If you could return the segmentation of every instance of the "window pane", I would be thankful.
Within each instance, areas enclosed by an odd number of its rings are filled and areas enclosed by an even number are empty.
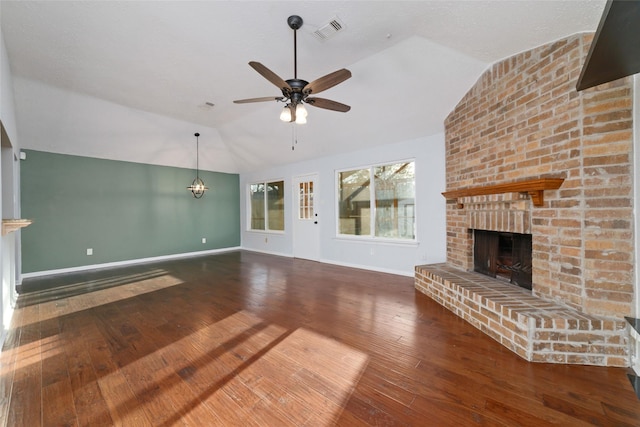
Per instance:
[[[378,166],[374,168],[374,185],[376,201],[375,230],[375,235],[379,237],[414,239],[415,209],[415,183],[414,162],[405,162],[390,165]]]
[[[267,198],[268,214],[268,230],[284,230],[284,181],[278,181],[276,182],[271,182],[267,184],[268,188]]]
[[[339,183],[339,234],[356,235],[371,235],[370,225],[371,221],[370,204],[370,186],[371,182],[369,169],[361,169],[357,170],[340,172],[338,177]]]
[[[265,230],[265,218],[264,205],[265,201],[264,188],[264,184],[251,184],[250,187],[251,213],[251,224],[250,226],[252,230]]]

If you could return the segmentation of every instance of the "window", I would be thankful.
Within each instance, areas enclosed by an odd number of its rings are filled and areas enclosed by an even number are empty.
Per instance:
[[[395,239],[415,239],[415,168],[414,161],[407,161],[398,163],[374,166],[366,168],[338,172],[337,178],[338,184],[338,208],[339,214],[338,235],[368,236]]]
[[[284,181],[269,182],[250,184],[249,188],[250,206],[250,230],[280,231],[284,231]]]

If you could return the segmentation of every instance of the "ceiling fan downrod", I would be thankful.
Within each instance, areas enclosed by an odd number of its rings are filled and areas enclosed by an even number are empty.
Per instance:
[[[294,32],[294,79],[297,79],[297,30],[302,27],[303,23],[303,19],[297,15],[292,15],[286,20],[289,26]]]

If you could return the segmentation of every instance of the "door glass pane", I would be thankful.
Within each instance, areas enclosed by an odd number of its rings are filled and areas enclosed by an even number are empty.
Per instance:
[[[308,184],[308,202],[307,202],[309,209],[309,219],[313,219],[314,207],[314,202],[313,204],[314,198],[314,190],[313,186],[314,182],[310,181]]]
[[[298,199],[298,203],[299,207],[298,212],[298,218],[300,219],[304,218],[304,211],[306,204],[304,201],[306,193],[304,188],[305,184],[301,182],[300,184],[299,182]]]
[[[299,219],[303,220],[308,219],[306,220],[312,219],[313,213],[313,181],[300,183],[299,191],[300,189],[299,203],[300,204],[299,211]]]

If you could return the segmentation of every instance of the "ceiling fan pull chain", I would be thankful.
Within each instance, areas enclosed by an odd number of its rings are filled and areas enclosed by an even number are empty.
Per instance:
[[[295,149],[295,145],[297,145],[297,128],[294,123],[294,122],[291,123],[292,135],[292,143],[291,148],[293,152]]]

